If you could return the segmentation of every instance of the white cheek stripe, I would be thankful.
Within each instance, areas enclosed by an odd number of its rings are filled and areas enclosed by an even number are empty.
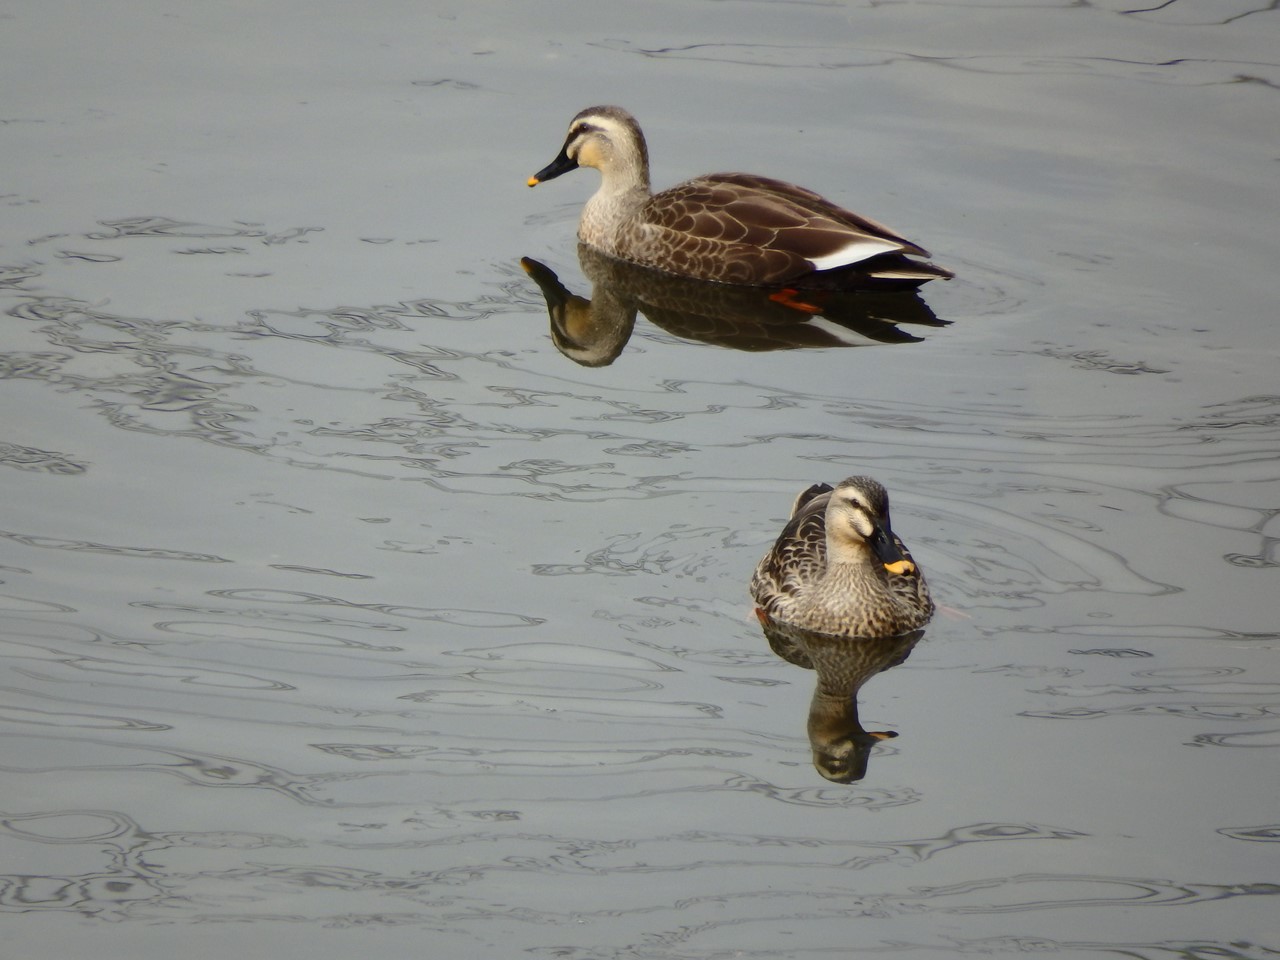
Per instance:
[[[872,238],[862,238],[851,242],[833,253],[818,257],[807,258],[817,272],[854,264],[882,253],[900,251],[903,247],[897,242]]]

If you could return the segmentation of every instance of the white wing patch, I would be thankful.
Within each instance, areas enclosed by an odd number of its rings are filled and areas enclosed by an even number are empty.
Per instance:
[[[807,258],[816,271],[824,271],[854,264],[883,253],[898,252],[904,248],[896,241],[870,237],[864,237],[853,241],[834,252],[823,256]]]

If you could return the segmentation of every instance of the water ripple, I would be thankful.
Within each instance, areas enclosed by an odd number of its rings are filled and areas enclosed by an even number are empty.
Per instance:
[[[157,548],[124,546],[98,543],[88,541],[66,540],[52,537],[18,533],[10,531],[0,531],[0,539],[5,539],[29,547],[78,553],[101,554],[131,558],[188,561],[202,563],[230,563],[229,559],[207,554]]]
[[[1043,873],[970,881],[946,886],[924,889],[899,901],[903,905],[928,903],[929,909],[946,914],[993,913],[1019,912],[1088,905],[1126,908],[1201,903],[1230,898],[1280,896],[1280,884],[1251,882],[1228,884],[1121,877]]]
[[[390,69],[429,122],[327,141],[411,184],[427,144],[447,129],[522,152],[531,126],[477,123],[476,64],[581,86],[582,63],[659,72],[706,100],[695,74],[720,75],[751,110],[659,120],[689,135],[745,133],[749,149],[845,167],[848,144],[939,232],[963,276],[928,296],[950,326],[913,311],[912,347],[759,351],[833,342],[807,325],[781,332],[661,313],[633,318],[624,361],[606,369],[566,364],[548,335],[546,306],[513,258],[531,248],[583,291],[564,245],[580,205],[568,201],[527,217],[504,188],[409,190],[403,212],[351,212],[336,193],[295,208],[330,212],[323,229],[263,215],[261,191],[232,182],[238,169],[343,161],[266,116],[227,112],[271,137],[232,138],[192,167],[209,196],[184,196],[176,165],[155,181],[172,215],[126,215],[105,183],[156,150],[144,139],[166,125],[128,121],[174,100],[114,97],[118,117],[76,100],[41,123],[3,124],[29,165],[8,197],[0,387],[11,409],[0,448],[10,519],[0,537],[0,759],[4,772],[0,909],[29,953],[234,951],[240,937],[280,954],[316,952],[307,937],[347,929],[369,955],[433,952],[657,960],[1052,952],[1156,959],[1273,956],[1255,942],[1280,893],[1266,857],[1278,835],[1267,770],[1280,740],[1280,688],[1270,670],[1280,637],[1266,602],[1280,556],[1279,397],[1272,386],[1262,196],[1274,167],[1265,114],[1280,75],[1260,29],[1273,0],[1136,4],[990,0],[990,5],[886,2],[868,5],[760,3],[728,34],[709,4],[682,7],[678,45],[654,31],[605,40],[596,23],[571,23],[552,44],[488,30],[498,20],[463,4],[439,22],[430,71]],[[807,733],[811,678],[771,654],[751,620],[745,580],[799,484],[856,472],[892,480],[897,526],[918,551],[944,609],[908,661],[869,689],[902,737],[876,745],[874,776],[850,784],[817,778]],[[185,56],[173,22],[108,65],[131,71]],[[324,25],[349,60],[395,23],[362,6],[355,32]],[[433,183],[453,184],[460,152],[428,152]],[[860,120],[821,106],[846,102],[851,81],[866,88]],[[204,85],[239,97],[254,58],[235,58],[233,83]],[[788,113],[792,78],[820,105]],[[202,214],[226,187],[244,212]],[[345,62],[319,47],[311,63]]]
[[[434,621],[467,627],[492,628],[535,626],[545,621],[539,618],[519,614],[479,610],[424,608],[378,603],[360,603],[329,596],[298,591],[257,589],[229,589],[209,592],[211,596],[227,599],[260,602],[300,604],[312,606],[336,606],[370,611],[415,620]]]
[[[1028,76],[1064,76],[1081,75],[1119,78],[1138,82],[1198,86],[1240,82],[1244,77],[1280,84],[1280,64],[1270,61],[1190,58],[1147,60],[1087,56],[1014,54],[998,55],[945,55],[897,51],[773,43],[699,43],[667,47],[645,47],[631,40],[604,40],[592,44],[603,49],[659,60],[682,60],[771,69],[836,70],[883,68],[895,65],[930,66],[981,74]],[[1259,6],[1238,16],[1210,22],[1224,24],[1270,8]]]
[[[1255,842],[1280,842],[1280,823],[1258,826],[1230,828],[1220,828],[1215,832],[1231,838]]]
[[[62,476],[74,476],[83,474],[90,468],[87,462],[79,462],[61,453],[0,441],[0,464],[21,470],[45,473]]]

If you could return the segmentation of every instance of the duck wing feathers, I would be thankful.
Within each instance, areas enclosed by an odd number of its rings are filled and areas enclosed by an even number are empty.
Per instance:
[[[780,284],[807,274],[850,267],[884,254],[928,256],[927,251],[880,224],[837,206],[812,191],[771,178],[739,173],[719,173],[696,178],[648,198],[633,223],[637,231],[628,248],[650,262],[702,279],[763,285]]]
[[[826,568],[826,544],[825,513],[833,488],[827,484],[815,484],[800,494],[793,505],[792,515],[772,547],[759,562],[751,583],[751,592],[765,613],[772,618],[778,605],[792,602],[808,586],[822,576]]]

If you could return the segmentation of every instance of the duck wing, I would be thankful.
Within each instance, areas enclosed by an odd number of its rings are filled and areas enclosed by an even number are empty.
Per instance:
[[[721,173],[712,175],[708,178],[773,195],[837,222],[871,237],[896,244],[893,251],[926,257],[930,255],[927,250],[900,235],[883,223],[838,206],[815,192],[791,183],[758,175],[738,173]]]
[[[889,591],[909,607],[917,611],[920,619],[917,625],[921,626],[931,618],[935,608],[927,584],[907,547],[895,533],[892,537],[894,543],[904,558],[911,562],[910,572],[898,573],[887,572]]]
[[[826,567],[826,544],[825,515],[832,488],[824,483],[809,488],[797,498],[792,515],[773,546],[759,562],[752,578],[751,594],[766,615],[776,618],[776,611],[794,602],[805,588],[824,574]]]
[[[632,249],[653,264],[702,279],[760,285],[781,284],[810,273],[847,268],[886,254],[928,256],[926,251],[882,225],[836,206],[812,191],[769,178],[739,173],[722,173],[696,178],[651,197],[639,211]]]

